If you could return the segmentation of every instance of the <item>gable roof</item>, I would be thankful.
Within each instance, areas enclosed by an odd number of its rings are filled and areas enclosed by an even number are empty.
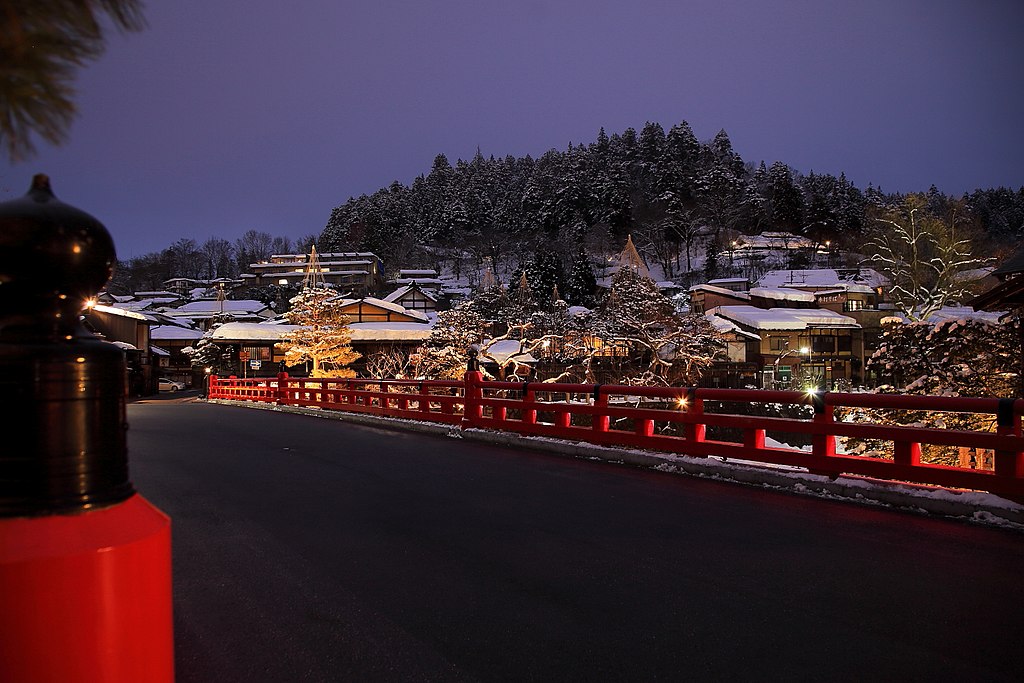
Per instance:
[[[418,311],[407,309],[399,304],[373,297],[366,297],[359,299],[344,299],[341,303],[342,310],[349,309],[363,305],[378,309],[388,313],[392,313],[405,316],[423,322],[427,322],[428,318],[425,313]]]
[[[436,303],[437,299],[429,292],[418,286],[417,283],[411,283],[398,289],[384,297],[384,301],[389,302],[395,302],[412,292],[418,292],[426,298]]]

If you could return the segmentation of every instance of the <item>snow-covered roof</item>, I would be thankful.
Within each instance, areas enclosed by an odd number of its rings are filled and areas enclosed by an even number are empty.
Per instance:
[[[376,258],[375,254],[371,252],[317,252],[318,259],[331,258],[340,258],[365,257]],[[308,254],[273,254],[270,258],[275,259],[279,258],[286,259],[303,259],[307,258]]]
[[[205,332],[196,329],[174,325],[158,325],[150,328],[150,338],[156,340],[191,340],[201,338]]]
[[[121,317],[144,321],[148,321],[148,318],[140,313],[130,310],[125,309],[119,306],[108,306],[100,304],[92,305],[93,310]]]
[[[811,248],[816,244],[810,239],[785,232],[765,232],[758,235],[741,236],[737,241],[739,249],[753,248],[758,249],[788,249]]]
[[[285,333],[299,327],[294,325],[272,324],[237,322],[228,322],[212,330],[211,339],[215,340],[280,341]]]
[[[431,327],[420,323],[402,322],[373,322],[369,323],[353,323],[349,325],[352,342],[393,341],[425,341],[431,335]]]
[[[420,293],[426,298],[436,302],[436,298],[428,291],[423,290],[410,284],[402,287],[387,295],[384,299],[384,301],[391,302],[395,302],[413,291],[416,291]]]
[[[870,289],[882,285],[886,279],[876,271],[864,268],[839,271],[834,269],[826,269],[787,270],[773,270],[766,273],[757,281],[756,286],[763,288],[784,288],[807,289],[850,287],[849,291],[857,291],[851,288],[857,286],[865,286]]]
[[[402,322],[371,322],[369,323],[353,323],[349,326],[352,342],[393,341],[425,341],[430,335],[431,327],[420,323]],[[230,322],[222,325],[212,332],[211,338],[215,341],[255,341],[276,342],[282,340],[284,335],[298,328],[297,325]]]
[[[840,294],[847,293],[864,293],[871,294],[876,293],[874,289],[866,285],[850,284],[841,284],[833,288],[816,290],[812,293],[816,296]]]
[[[514,357],[515,361],[523,363],[535,363],[537,359],[527,352],[521,352],[521,345],[518,340],[508,339],[492,342],[490,345],[484,344],[485,349],[481,352],[484,358],[490,358],[500,365],[507,363],[510,359]]]
[[[222,301],[212,300],[203,300],[187,303],[174,309],[164,311],[170,314],[177,312],[184,313],[218,313],[222,311],[226,313],[247,312],[255,313],[265,311],[270,308],[262,302],[254,300],[226,300]]]
[[[775,308],[763,309],[747,305],[717,307],[708,312],[721,316],[752,329],[765,330],[801,330],[811,327],[838,327],[857,328],[861,326],[854,319],[825,309],[805,309]]]
[[[768,288],[759,287],[750,289],[748,294],[752,297],[757,297],[775,300],[814,302],[815,298],[814,294],[805,291],[780,287],[776,288]]]
[[[379,308],[404,315],[421,320],[425,322],[429,319],[424,312],[407,309],[399,304],[374,297],[365,297],[361,299],[345,299],[340,303],[344,307],[348,307],[363,302]]]
[[[438,274],[436,270],[430,269],[422,269],[418,270],[414,269],[403,269],[399,271],[399,277],[418,277],[437,278]]]
[[[169,357],[170,353],[166,350],[161,347],[150,344],[150,351],[152,355]]]
[[[174,303],[180,300],[179,298],[149,299],[134,300],[123,302],[118,302],[113,305],[121,310],[140,311],[156,307],[165,307]]]
[[[394,284],[403,285],[415,284],[423,286],[429,285],[436,286],[441,286],[443,283],[440,278],[426,277],[401,277],[394,280]]]
[[[714,328],[720,333],[734,333],[753,340],[760,340],[759,335],[741,329],[733,322],[716,314],[706,312],[705,316]]]
[[[996,324],[1000,323],[1000,319],[1007,315],[1006,311],[999,312],[981,311],[976,311],[970,306],[962,307],[945,307],[928,317],[928,322],[937,323],[949,320],[981,320]]]
[[[703,291],[722,295],[743,300],[749,300],[750,296],[749,293],[729,289],[709,284],[700,284],[689,287],[689,292],[699,291]]]
[[[748,282],[747,278],[739,277],[741,278],[718,278],[709,280],[708,284],[713,285],[720,285],[734,283],[740,283],[747,284]]]

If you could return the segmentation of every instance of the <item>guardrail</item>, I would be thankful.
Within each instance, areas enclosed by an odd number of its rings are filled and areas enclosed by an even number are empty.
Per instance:
[[[275,379],[210,378],[208,398],[302,406],[512,432],[603,445],[661,451],[699,457],[711,456],[795,467],[833,477],[846,474],[950,488],[984,491],[1024,503],[1024,440],[1021,429],[1024,399],[962,398],[877,394],[751,390],[485,381],[479,372],[470,371],[462,381],[290,378],[284,372]],[[996,424],[995,432],[846,422],[835,418],[836,408],[921,411],[984,415]],[[921,462],[922,444],[993,452],[993,470]],[[879,440],[892,444],[892,458],[882,458],[836,452],[838,437]],[[744,406],[767,403],[813,408],[812,418],[753,416]],[[769,445],[767,434],[797,435],[809,441],[809,450]]]

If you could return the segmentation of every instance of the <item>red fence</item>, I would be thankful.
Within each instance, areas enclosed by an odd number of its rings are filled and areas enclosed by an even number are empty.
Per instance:
[[[463,381],[443,381],[291,378],[282,373],[276,380],[211,377],[208,398],[251,401],[320,408],[512,432],[595,444],[652,450],[696,456],[712,456],[803,468],[814,473],[834,476],[849,474],[951,488],[985,491],[1024,503],[1024,440],[1021,429],[1024,400],[834,393],[808,394],[803,392],[665,387],[645,387],[484,381],[478,372],[468,372]],[[924,411],[988,416],[996,425],[996,432],[846,422],[835,419],[835,408]],[[994,452],[994,469],[984,470],[920,462],[922,444]],[[836,453],[837,437],[880,440],[892,444],[891,459]],[[813,418],[762,417],[744,414],[752,403],[813,407]],[[767,433],[793,435],[811,442],[809,450],[765,445]]]

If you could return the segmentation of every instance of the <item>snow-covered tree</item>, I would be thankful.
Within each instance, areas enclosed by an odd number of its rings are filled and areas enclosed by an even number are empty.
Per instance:
[[[415,362],[410,356],[398,349],[392,349],[371,354],[366,357],[366,374],[371,377],[379,379],[404,378],[415,376]]]
[[[467,369],[468,350],[482,341],[486,322],[467,302],[452,309],[439,312],[434,326],[428,339],[418,351],[416,375],[434,379],[460,379]]]
[[[934,395],[1011,397],[1014,392],[1016,376],[1016,326],[1011,322],[1004,324],[980,318],[967,317],[943,320],[936,323],[889,321],[884,325],[878,348],[867,363],[867,370],[881,376],[902,393]]]
[[[223,375],[228,375],[237,371],[234,361],[233,347],[229,345],[221,345],[214,342],[211,336],[212,330],[196,341],[195,345],[183,348],[181,352],[189,357],[193,368],[209,368],[212,374]]]
[[[720,336],[703,315],[680,315],[671,300],[659,292],[651,279],[638,275],[627,269],[622,269],[615,275],[607,304],[593,321],[593,334],[607,346],[629,349],[627,354],[616,359],[621,381],[636,384],[695,384],[703,373],[725,349]]]
[[[1005,324],[977,318],[945,319],[937,323],[919,321],[911,322],[890,321],[885,324],[878,349],[868,361],[867,368],[891,383],[877,387],[876,392],[922,395],[993,397],[1015,397],[1018,366],[1017,322]],[[952,429],[991,431],[995,428],[994,417],[969,414],[848,408],[839,412],[840,419],[853,422],[869,422],[875,424],[914,425]],[[891,457],[892,444],[886,441],[846,439],[845,446],[850,452]],[[927,462],[956,464],[959,456],[955,449],[923,444],[921,457]]]
[[[597,285],[595,276],[590,262],[590,258],[584,250],[580,248],[572,265],[566,281],[565,296],[567,302],[573,305],[586,306],[592,305],[594,293]]]
[[[294,366],[307,361],[312,363],[310,377],[351,377],[355,375],[354,371],[346,367],[359,358],[360,354],[352,350],[348,316],[341,312],[342,301],[333,290],[322,287],[306,287],[296,296],[291,299],[292,308],[286,315],[288,322],[299,327],[284,335],[276,347],[285,352],[285,365]]]
[[[958,302],[970,293],[962,276],[964,272],[979,268],[989,263],[992,259],[974,256],[971,241],[965,238],[959,216],[954,212],[947,221],[930,214],[926,209],[927,197],[920,195],[909,195],[900,207],[887,209],[875,218],[876,227],[867,246],[871,255],[867,261],[890,280],[889,296],[904,316],[913,321],[927,320],[931,315],[945,306]]]
[[[192,368],[209,368],[212,374],[231,374],[237,371],[232,346],[215,343],[212,338],[214,331],[226,323],[231,322],[236,318],[231,314],[222,312],[211,317],[207,331],[193,346],[188,346],[182,349],[182,353],[189,357]]]

